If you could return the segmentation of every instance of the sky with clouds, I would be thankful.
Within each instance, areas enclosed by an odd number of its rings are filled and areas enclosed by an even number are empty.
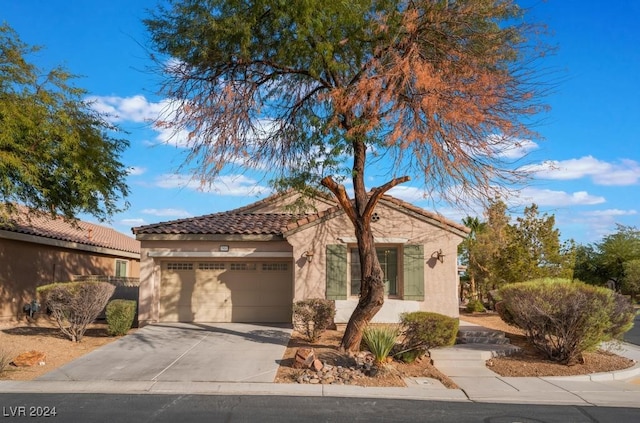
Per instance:
[[[519,208],[536,202],[541,211],[554,215],[563,239],[571,238],[580,243],[596,242],[621,224],[640,227],[640,156],[638,123],[640,119],[640,33],[637,29],[637,18],[640,14],[640,2],[633,0],[608,1],[604,0],[528,0],[520,3],[530,8],[530,18],[546,24],[558,51],[543,61],[559,81],[545,101],[551,108],[534,127],[544,138],[540,140],[520,140],[517,147],[501,153],[516,160],[526,153],[526,169],[534,175],[531,183],[508,201],[515,216]],[[1,0],[0,19],[15,29],[24,42],[45,47],[29,59],[43,69],[61,65],[80,77],[75,83],[87,90],[95,108],[110,115],[112,120],[127,132],[122,134],[132,144],[122,158],[131,170],[127,181],[131,190],[129,210],[113,217],[110,225],[127,234],[135,226],[223,211],[245,205],[270,194],[267,181],[250,173],[239,175],[225,175],[211,185],[204,185],[181,166],[188,152],[183,143],[184,136],[153,127],[152,120],[171,112],[169,101],[158,96],[159,80],[149,61],[148,40],[142,21],[158,2],[154,0],[113,0],[106,2],[87,0]],[[456,221],[473,212],[424,201],[422,187],[410,182],[394,188],[391,194],[422,207],[433,209]],[[372,187],[383,182],[376,174],[369,181]]]

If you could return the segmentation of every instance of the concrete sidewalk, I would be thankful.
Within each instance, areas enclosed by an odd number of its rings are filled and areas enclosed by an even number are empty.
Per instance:
[[[633,368],[622,371],[571,377],[502,377],[488,370],[476,375],[450,375],[461,389],[447,389],[437,380],[426,378],[406,378],[407,387],[382,388],[339,385],[326,385],[226,382],[196,381],[183,379],[170,381],[157,379],[151,380],[64,380],[0,381],[0,392],[48,393],[161,394],[236,395],[323,396],[402,399],[442,401],[542,404],[640,408],[640,364],[636,364]],[[640,362],[640,347],[624,342],[616,353]]]

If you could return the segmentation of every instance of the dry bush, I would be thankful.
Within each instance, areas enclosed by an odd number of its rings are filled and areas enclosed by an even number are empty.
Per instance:
[[[62,333],[75,342],[80,342],[89,324],[93,322],[102,313],[116,287],[106,282],[68,282],[66,283],[56,283],[39,287],[37,291],[44,295],[46,306],[51,313]]]
[[[296,302],[293,306],[293,316],[294,328],[299,332],[305,335],[306,339],[310,342],[315,342],[319,337],[321,333],[333,324],[333,319],[335,315],[335,303],[333,300],[321,299],[309,299]]]
[[[608,289],[560,279],[548,279],[508,285],[499,290],[503,301],[496,304],[496,309],[504,321],[522,329],[530,343],[552,360],[565,364],[574,364],[580,357],[583,352],[595,350],[603,341],[619,338],[631,327],[635,314],[632,306],[628,299]]]

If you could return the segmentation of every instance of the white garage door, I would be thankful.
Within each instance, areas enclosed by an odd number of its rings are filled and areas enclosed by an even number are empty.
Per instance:
[[[292,305],[292,272],[291,263],[282,261],[246,261],[242,262],[226,261],[194,261],[192,262],[166,262],[162,264],[162,271],[160,295],[160,320],[166,322],[290,322]]]

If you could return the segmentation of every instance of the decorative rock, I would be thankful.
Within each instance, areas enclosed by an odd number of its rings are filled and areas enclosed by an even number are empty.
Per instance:
[[[323,364],[320,360],[316,359],[312,362],[311,368],[317,371],[323,370]],[[331,369],[326,369],[324,370],[328,371]]]
[[[293,365],[294,368],[310,368],[316,359],[314,350],[311,348],[299,348],[297,349]]]
[[[33,350],[18,355],[11,363],[13,365],[17,367],[29,367],[37,365],[44,365],[46,356],[45,353]]]

